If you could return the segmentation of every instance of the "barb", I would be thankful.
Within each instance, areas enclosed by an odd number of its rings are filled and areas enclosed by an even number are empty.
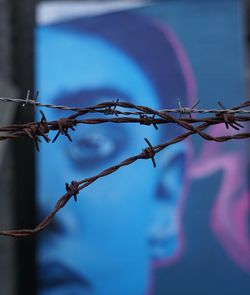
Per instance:
[[[28,90],[26,96],[26,98],[23,104],[22,103],[22,107],[24,107],[30,104],[34,104],[35,103],[36,105],[36,101],[38,97],[39,93],[39,91],[36,92],[35,98],[34,100],[30,100],[30,92],[31,94],[30,90]],[[4,100],[2,101],[6,101],[7,98],[3,98]],[[3,99],[1,98],[0,98],[1,101]]]
[[[218,114],[215,115],[219,117],[223,117],[223,118],[225,122],[226,128],[229,129],[229,125],[230,126],[236,130],[240,130],[240,128],[243,128],[243,125],[242,125],[235,120],[235,117],[233,113],[229,113],[226,109],[221,102],[218,102],[218,104],[225,110],[222,113]]]
[[[191,117],[192,119],[192,113],[194,112],[194,108],[200,103],[200,100],[198,100],[195,104],[190,107],[192,108],[186,107],[182,107],[181,102],[178,98],[178,104],[180,112],[180,118],[182,114],[188,114],[190,119]]]
[[[56,121],[47,121],[45,115],[41,110],[41,120],[38,122],[33,122],[25,124],[16,124],[0,127],[0,132],[4,133],[0,138],[0,140],[10,139],[14,139],[25,136],[31,138],[35,143],[37,150],[39,150],[38,142],[42,136],[46,142],[50,141],[48,134],[51,131],[58,131],[52,142],[56,141],[60,134],[66,136],[70,141],[72,140],[69,134],[69,129],[74,130],[78,124],[125,123],[136,123],[146,125],[153,125],[157,130],[157,125],[173,123],[178,125],[187,131],[175,137],[171,140],[161,144],[153,146],[147,138],[144,138],[148,146],[142,149],[142,152],[102,171],[98,174],[79,181],[74,180],[70,184],[65,183],[66,193],[58,200],[50,214],[46,217],[33,229],[25,229],[1,231],[0,235],[14,237],[27,237],[39,232],[48,226],[54,218],[59,210],[63,208],[72,197],[76,202],[79,192],[99,179],[113,173],[123,167],[132,164],[138,160],[151,159],[154,169],[156,166],[155,155],[169,146],[182,141],[193,134],[197,134],[205,140],[219,142],[223,142],[235,139],[242,139],[250,137],[250,133],[240,133],[232,135],[214,137],[204,131],[214,124],[225,124],[227,128],[231,127],[238,131],[245,126],[238,122],[245,122],[250,121],[250,116],[244,115],[236,116],[237,112],[241,111],[250,106],[250,102],[245,102],[229,110],[224,108],[224,106],[220,103],[223,109],[213,115],[215,116],[196,119],[192,118],[191,114],[195,109],[196,104],[190,108],[183,108],[179,103],[179,108],[177,113],[188,114],[190,118],[177,118],[162,110],[158,111],[146,106],[139,106],[126,102],[119,102],[118,100],[115,102],[103,103],[83,109],[75,108],[75,113],[67,118],[61,118]],[[79,119],[79,117],[89,113],[96,113],[100,113],[104,115],[115,115],[115,117],[109,118],[95,118]],[[29,99],[28,93],[25,103],[36,105],[34,101]],[[136,110],[132,112],[122,111],[117,109],[118,108],[133,109]],[[117,114],[126,114],[126,117],[121,117]],[[200,125],[195,125],[200,122]]]
[[[60,118],[62,119],[57,120],[57,128],[59,129],[58,132],[54,138],[52,142],[53,143],[55,142],[60,134],[65,136],[70,140],[68,141],[72,141],[72,139],[69,134],[68,131],[70,129],[74,131],[75,131],[75,129],[74,127],[77,123],[69,119],[65,118]]]
[[[30,91],[29,89],[27,92],[27,93],[25,101],[26,102],[22,104],[22,107],[24,107],[29,103]]]
[[[150,158],[151,158],[153,165],[154,169],[156,166],[156,162],[154,156],[155,158],[155,151],[149,140],[146,138],[144,138],[144,139],[148,145],[148,147],[144,149],[143,150],[144,154],[145,152],[145,159]]]
[[[118,117],[118,112],[116,110],[117,104],[119,101],[119,100],[118,98],[114,104],[114,102],[113,100],[114,105],[113,106],[109,106],[104,110],[104,114],[107,115],[111,115],[116,114],[114,115]]]
[[[156,125],[155,115],[157,114],[155,114],[151,117],[150,117],[145,114],[140,114],[139,116],[141,120],[140,123],[142,125],[150,125],[152,124],[156,130],[158,130],[157,123]]]
[[[79,185],[77,181],[72,181],[70,185],[67,183],[64,185],[66,186],[66,190],[69,195],[74,197],[75,203],[77,200],[77,196],[79,192]]]

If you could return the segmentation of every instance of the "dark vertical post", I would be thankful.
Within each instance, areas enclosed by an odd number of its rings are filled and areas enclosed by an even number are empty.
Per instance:
[[[11,0],[12,6],[13,44],[14,49],[13,54],[14,70],[13,79],[19,90],[20,95],[24,97],[28,89],[33,90],[34,85],[33,62],[33,41],[34,39],[33,32],[35,20],[35,6],[36,2],[33,0]],[[15,219],[16,227],[21,228],[30,228],[36,225],[35,194],[35,185],[34,152],[33,143],[28,139],[14,142],[15,164],[15,173],[16,177],[15,184]],[[17,272],[16,274],[18,295],[29,294],[35,294],[36,290],[35,244],[35,237],[30,238],[16,239],[16,246]],[[17,112],[15,121],[18,123],[32,121],[34,116],[33,108],[29,107],[19,108]]]
[[[16,94],[11,79],[13,69],[11,55],[12,50],[11,37],[10,9],[9,0],[0,0],[0,77],[0,96],[15,96]],[[13,159],[10,147],[10,143],[6,141],[7,142],[1,142],[0,147],[0,172],[1,170],[0,185],[1,190],[0,197],[0,225],[1,229],[10,228],[14,228],[13,219],[13,208],[14,204],[13,199]],[[1,272],[0,281],[1,289],[4,290],[4,294],[9,295],[14,295],[16,290],[15,285],[15,262],[14,249],[15,241],[11,239],[0,238],[0,266]],[[15,108],[12,104],[0,103],[0,125],[7,125],[12,122]]]

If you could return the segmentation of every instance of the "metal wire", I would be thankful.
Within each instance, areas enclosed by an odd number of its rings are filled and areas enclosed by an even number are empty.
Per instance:
[[[250,102],[245,102],[229,110],[225,109],[221,110],[217,113],[215,109],[214,116],[197,119],[192,118],[190,110],[194,111],[195,109],[183,108],[179,103],[179,108],[175,112],[182,114],[188,114],[190,118],[177,118],[168,114],[169,110],[162,110],[158,111],[146,106],[139,106],[126,102],[107,102],[86,108],[72,108],[47,104],[31,103],[37,106],[70,109],[76,112],[67,118],[61,118],[56,121],[47,121],[45,115],[41,110],[41,120],[38,122],[32,122],[25,124],[15,124],[0,127],[0,132],[5,133],[0,136],[0,140],[13,139],[24,137],[28,137],[33,140],[37,149],[39,150],[38,142],[40,142],[42,136],[46,142],[52,141],[48,135],[50,131],[58,131],[52,142],[58,139],[59,135],[65,136],[71,141],[72,139],[68,131],[74,131],[78,124],[98,124],[110,122],[111,123],[137,123],[145,125],[152,125],[157,129],[157,124],[166,124],[171,123],[176,124],[187,131],[164,143],[153,146],[147,138],[145,138],[147,145],[140,153],[128,158],[121,162],[104,170],[97,174],[79,181],[73,180],[70,184],[66,183],[66,193],[58,200],[50,214],[46,217],[33,229],[24,229],[0,231],[0,235],[14,237],[27,237],[39,232],[48,226],[54,218],[58,211],[62,209],[72,197],[76,202],[79,192],[99,179],[113,173],[123,167],[131,164],[139,160],[151,159],[154,167],[156,167],[156,161],[155,156],[164,149],[171,145],[175,144],[184,140],[193,134],[197,134],[205,140],[219,142],[223,142],[235,139],[242,139],[250,137],[250,133],[246,132],[239,132],[245,126],[241,124],[250,120],[250,116],[246,116],[250,111],[241,113],[245,115],[235,116],[235,114],[244,111],[245,108],[250,106]],[[226,128],[234,128],[238,133],[231,135],[214,137],[204,131],[209,127],[218,124],[225,124]],[[100,113],[106,116],[116,116],[111,118],[105,118],[79,119],[80,116],[95,112]],[[27,105],[32,101],[26,98],[26,100],[15,100],[15,102]],[[132,112],[125,112],[117,108],[130,108],[136,110]],[[128,117],[118,117],[122,114],[126,114]],[[129,117],[129,115],[136,115],[137,117]]]
[[[67,111],[71,111],[82,112],[89,111],[93,110],[93,107],[82,108],[78,107],[71,107],[62,105],[48,104],[39,102],[34,99],[30,99],[30,92],[28,91],[26,99],[21,99],[4,97],[0,97],[0,101],[20,104],[24,106],[28,105],[33,106],[43,107],[55,109]],[[250,114],[250,110],[243,110],[240,108],[234,109],[236,108],[213,109],[197,109],[193,107],[183,107],[179,104],[179,108],[165,109],[159,110],[159,112],[166,113],[170,113],[191,114],[195,113],[200,114],[209,114],[207,113],[220,114],[226,112],[226,113],[237,114]],[[125,102],[120,102],[105,102],[101,104],[95,106],[96,109],[101,108],[117,106],[127,107],[130,108],[134,108],[135,105]],[[139,114],[136,112],[127,112],[122,114],[132,115],[133,114]],[[246,101],[246,102],[250,107],[250,101]],[[37,92],[36,96],[37,98],[38,94]]]

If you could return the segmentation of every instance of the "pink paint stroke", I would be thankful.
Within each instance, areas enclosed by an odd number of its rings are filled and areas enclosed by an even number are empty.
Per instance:
[[[248,234],[248,216],[250,211],[249,192],[247,189],[246,176],[247,175],[244,161],[245,155],[236,150],[228,152],[223,151],[223,145],[211,142],[204,144],[203,150],[198,160],[193,162],[190,170],[191,178],[195,179],[199,178],[203,178],[210,174],[213,174],[217,171],[223,171],[223,178],[219,192],[212,210],[210,223],[211,229],[223,247],[229,257],[241,268],[250,274],[250,240]],[[221,126],[214,126],[210,132],[214,135],[220,133]]]
[[[182,45],[178,39],[173,31],[168,26],[157,21],[154,21],[154,25],[162,32],[168,41],[171,45],[174,51],[179,64],[186,82],[187,97],[189,105],[191,105],[194,103],[196,94],[196,85],[194,75],[189,61],[186,53]],[[176,214],[178,223],[177,227],[179,230],[177,240],[178,238],[178,247],[175,252],[175,254],[170,257],[163,259],[159,261],[153,261],[151,267],[150,271],[150,275],[148,295],[153,295],[154,283],[153,275],[155,267],[156,268],[165,266],[169,266],[177,262],[181,258],[184,251],[185,245],[185,238],[184,231],[182,225],[182,214],[184,207],[187,195],[190,182],[188,175],[186,174],[177,206]],[[187,168],[191,165],[191,148],[190,140],[186,140],[187,145],[186,166]],[[187,170],[185,167],[185,172]]]

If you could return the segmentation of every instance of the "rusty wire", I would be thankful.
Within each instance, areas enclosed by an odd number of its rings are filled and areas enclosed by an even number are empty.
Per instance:
[[[41,111],[41,120],[37,122],[32,122],[24,124],[15,124],[0,127],[0,133],[4,134],[0,136],[0,140],[15,139],[22,137],[30,137],[34,142],[38,151],[39,149],[38,143],[41,141],[42,136],[47,143],[51,141],[48,135],[50,131],[57,131],[56,135],[52,141],[55,142],[60,135],[66,136],[71,142],[72,140],[68,130],[74,131],[78,124],[124,123],[136,123],[144,125],[153,125],[156,130],[158,124],[175,123],[187,131],[166,142],[158,145],[153,146],[147,138],[145,138],[147,145],[140,153],[102,171],[96,175],[79,181],[73,180],[70,184],[66,183],[66,192],[57,202],[51,213],[46,217],[33,229],[24,229],[0,231],[0,235],[14,237],[23,237],[30,236],[43,230],[54,218],[57,212],[64,207],[72,197],[77,201],[77,197],[80,191],[94,182],[98,179],[113,173],[122,167],[132,164],[138,160],[147,159],[151,159],[154,167],[156,167],[155,155],[169,146],[184,140],[191,135],[196,134],[209,141],[223,142],[235,139],[242,139],[250,137],[250,133],[246,132],[239,132],[243,128],[242,122],[250,121],[250,110],[243,109],[250,106],[249,100],[231,109],[225,109],[223,105],[219,103],[222,108],[219,112],[209,110],[215,115],[210,117],[196,118],[192,118],[193,108],[183,108],[179,103],[179,109],[175,112],[181,115],[189,114],[189,118],[182,117],[178,118],[171,115],[169,111],[163,110],[158,111],[146,106],[139,106],[126,102],[107,102],[86,108],[74,108],[75,113],[65,118],[61,118],[55,121],[47,121],[45,114]],[[215,137],[203,131],[212,125],[224,123],[227,129],[230,127],[238,131],[238,133],[231,135]],[[100,113],[106,116],[111,116],[113,117],[79,119],[79,117],[89,114]],[[17,102],[26,105],[30,104],[29,96],[28,94],[26,100],[21,100]],[[120,109],[131,109],[135,111],[125,111]],[[47,106],[36,102],[34,105]],[[207,114],[201,112],[200,114]]]

